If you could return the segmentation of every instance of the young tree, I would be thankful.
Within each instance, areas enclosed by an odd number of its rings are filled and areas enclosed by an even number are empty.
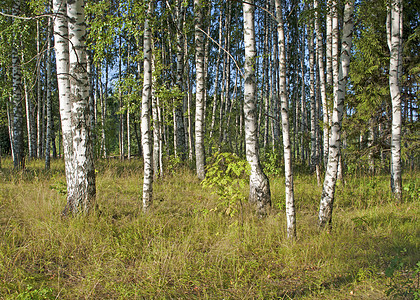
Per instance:
[[[263,171],[259,160],[256,117],[256,108],[255,104],[256,96],[256,80],[255,76],[256,56],[255,27],[254,20],[254,0],[247,2],[243,2],[244,33],[245,57],[244,107],[245,127],[246,158],[251,167],[250,182],[250,188],[249,201],[257,206],[257,212],[260,216],[265,215],[267,210],[271,205],[271,199],[269,182],[267,177]]]
[[[338,61],[335,67],[339,69],[338,79],[334,83],[334,103],[332,121],[333,125],[331,129],[331,138],[329,148],[329,152],[327,168],[325,176],[319,211],[319,226],[322,228],[327,225],[331,226],[334,197],[340,151],[341,132],[341,128],[344,105],[345,89],[347,81],[350,59],[350,51],[352,42],[353,20],[354,0],[347,0],[344,9],[344,23],[342,35],[341,55],[340,56],[341,63],[338,67]],[[338,49],[338,28],[333,28],[333,48]],[[333,6],[334,12],[333,19],[337,17],[337,2],[333,1]]]

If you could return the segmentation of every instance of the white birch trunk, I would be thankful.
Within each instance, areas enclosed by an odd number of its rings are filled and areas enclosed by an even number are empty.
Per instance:
[[[321,228],[329,225],[331,227],[333,206],[334,200],[335,186],[337,179],[337,174],[339,159],[341,135],[341,125],[343,113],[345,93],[350,61],[350,51],[352,43],[353,21],[354,0],[347,0],[345,4],[344,13],[344,23],[340,58],[341,62],[338,79],[335,83],[334,92],[334,104],[332,120],[333,125],[331,129],[331,135],[327,168],[324,181],[323,190],[320,203],[319,216],[319,225]],[[336,41],[336,46],[332,47],[338,49],[338,36],[332,38]],[[338,27],[337,30],[333,30],[333,35],[338,34]],[[334,19],[337,15],[335,12]]]
[[[323,56],[324,50],[321,29],[320,17],[318,11],[318,0],[314,0],[315,18],[315,28],[317,39],[317,48],[316,46],[318,57],[319,76],[321,103],[322,103],[323,125],[323,152],[324,156],[323,161],[325,166],[328,159],[329,133],[329,119],[326,88],[325,73]]]
[[[392,192],[398,201],[402,201],[402,190],[401,167],[401,129],[402,125],[401,104],[401,87],[400,85],[402,65],[401,53],[402,37],[402,15],[403,5],[401,0],[392,0],[388,9],[388,15],[389,13],[387,30],[388,36],[388,44],[390,52],[389,79],[389,83],[392,106],[391,148],[391,157],[390,168],[391,178],[390,183]]]
[[[60,115],[63,140],[63,150],[64,156],[67,187],[67,197],[69,198],[74,189],[71,187],[73,172],[72,156],[73,150],[72,144],[71,117],[70,84],[69,77],[69,53],[68,28],[66,6],[66,1],[62,0],[54,0],[53,3],[54,25],[54,36],[57,73],[57,78],[59,97]],[[40,144],[39,146],[38,151],[40,151]],[[41,110],[39,106],[37,110]],[[66,209],[63,213],[67,213]]]
[[[144,27],[144,43],[143,47],[144,51],[144,66],[143,64],[144,72],[143,86],[142,103],[142,109],[141,130],[144,166],[143,191],[143,211],[146,213],[152,204],[153,188],[153,160],[151,130],[150,114],[152,97],[152,65],[151,61],[152,57],[152,36],[149,22],[153,9],[153,1],[150,0]]]
[[[293,239],[296,237],[296,222],[294,198],[293,172],[292,169],[292,154],[291,149],[289,127],[287,94],[286,77],[286,55],[284,31],[282,11],[282,0],[276,0],[276,8],[278,27],[279,49],[280,65],[279,63],[280,73],[279,90],[281,106],[282,134],[283,138],[285,173],[285,186],[286,208],[287,234],[288,238]]]
[[[271,205],[271,200],[269,182],[267,177],[263,171],[259,160],[256,117],[256,109],[255,105],[256,95],[255,63],[256,57],[255,27],[254,20],[254,0],[250,0],[249,3],[243,3],[244,31],[245,57],[244,107],[245,127],[245,132],[246,154],[247,160],[251,167],[250,182],[250,188],[249,201],[257,205],[257,214],[261,216],[265,215],[268,209]]]
[[[60,0],[55,0],[53,7],[55,16],[54,23],[54,29],[57,66],[57,73],[59,88],[60,110],[62,124],[63,140],[65,158],[67,186],[67,206],[63,212],[65,216],[68,212],[72,214],[87,213],[94,203],[96,191],[95,184],[95,173],[93,161],[92,143],[90,137],[89,106],[89,83],[88,79],[86,50],[84,42],[86,34],[84,12],[84,1],[80,0],[68,2]]]
[[[205,162],[204,139],[204,105],[205,99],[204,56],[204,34],[199,30],[202,26],[202,13],[204,2],[199,0],[194,0],[195,24],[196,64],[196,101],[195,124],[195,136],[196,168],[197,176],[202,181],[205,177]]]

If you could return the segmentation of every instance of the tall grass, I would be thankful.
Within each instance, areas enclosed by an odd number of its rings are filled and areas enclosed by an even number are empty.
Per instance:
[[[43,162],[33,161],[28,163],[27,170],[17,173],[8,168],[2,168],[0,178],[0,299],[140,299],[144,298],[253,299],[291,298],[314,299],[356,299],[413,298],[419,287],[415,276],[416,264],[420,259],[420,228],[418,195],[407,197],[403,204],[396,204],[388,191],[388,177],[347,178],[346,185],[338,186],[333,220],[334,226],[330,233],[317,230],[317,209],[321,191],[313,176],[297,174],[295,180],[298,238],[295,242],[288,241],[285,234],[284,189],[284,177],[271,178],[273,207],[267,219],[259,219],[253,213],[253,209],[245,205],[242,213],[231,217],[216,210],[217,198],[209,189],[203,189],[191,169],[181,168],[154,183],[154,204],[150,215],[141,214],[142,164],[136,160],[130,162],[103,161],[97,162],[97,207],[90,216],[61,219],[60,214],[65,205],[65,187],[64,166],[61,161],[53,161],[51,171],[43,171]],[[404,183],[419,188],[418,174],[405,174]],[[3,167],[12,165],[6,158],[2,163]]]

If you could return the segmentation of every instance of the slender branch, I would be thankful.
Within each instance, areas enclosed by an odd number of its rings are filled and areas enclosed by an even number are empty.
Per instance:
[[[206,32],[202,29],[198,27],[197,28],[202,32],[211,40],[217,45],[225,52],[231,57],[240,73],[242,77],[242,78],[246,78],[245,77],[238,64],[234,57],[224,48],[216,41]]]
[[[66,17],[67,19],[67,16],[62,14],[57,13],[55,14],[45,14],[37,15],[29,17],[18,16],[5,13],[0,11],[0,15],[7,17],[16,18],[14,19],[29,20],[33,20],[42,18],[46,17],[53,18],[57,15],[61,15],[62,17]]]

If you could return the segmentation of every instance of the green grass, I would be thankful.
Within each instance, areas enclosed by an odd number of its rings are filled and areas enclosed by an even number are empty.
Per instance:
[[[154,205],[150,214],[144,215],[141,211],[142,164],[136,160],[130,162],[102,161],[97,163],[97,208],[90,216],[62,219],[60,213],[65,205],[65,187],[64,166],[62,161],[53,161],[51,171],[43,172],[43,163],[38,161],[28,162],[26,171],[15,173],[10,169],[11,161],[4,158],[0,178],[0,299],[140,299],[144,298],[219,299],[291,299],[382,299],[386,298],[413,299],[419,287],[416,263],[420,260],[420,207],[418,194],[408,192],[403,204],[396,204],[391,198],[387,176],[346,178],[346,185],[337,186],[332,232],[317,230],[317,210],[321,191],[314,176],[295,174],[295,192],[297,211],[297,242],[287,241],[285,231],[284,192],[284,177],[271,178],[273,208],[267,218],[261,220],[255,216],[251,207],[245,206],[243,212],[231,217],[213,210],[217,205],[217,197],[208,189],[203,189],[191,170],[184,168],[178,169],[174,175],[168,174],[154,184]],[[403,184],[414,190],[420,185],[418,173],[404,175]]]

